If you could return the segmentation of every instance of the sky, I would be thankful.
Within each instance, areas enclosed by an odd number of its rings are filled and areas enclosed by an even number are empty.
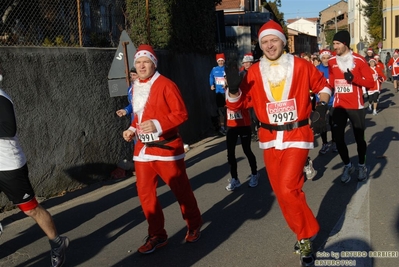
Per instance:
[[[279,11],[284,13],[284,18],[285,20],[289,19],[293,19],[299,17],[309,18],[314,17],[319,17],[319,12],[327,8],[328,8],[329,4],[332,5],[340,1],[341,0],[281,0],[281,6],[279,9]]]

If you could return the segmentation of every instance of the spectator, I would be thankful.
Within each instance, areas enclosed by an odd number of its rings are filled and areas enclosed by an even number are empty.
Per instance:
[[[391,72],[388,67],[389,60],[391,59],[391,55],[390,52],[387,52],[386,58],[385,59],[386,75],[388,81],[392,81],[392,76]]]

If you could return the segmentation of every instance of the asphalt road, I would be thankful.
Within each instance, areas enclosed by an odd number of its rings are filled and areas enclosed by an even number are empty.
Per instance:
[[[256,143],[252,143],[261,176],[258,187],[249,189],[246,178],[251,171],[240,146],[236,149],[239,162],[239,177],[243,185],[234,192],[225,191],[229,174],[224,137],[211,137],[191,146],[186,158],[187,170],[205,222],[201,238],[197,243],[185,244],[184,239],[186,228],[174,196],[163,183],[159,183],[158,194],[164,209],[169,240],[169,244],[149,255],[140,255],[136,250],[142,244],[147,232],[147,225],[141,210],[135,185],[135,177],[117,181],[105,181],[42,203],[51,213],[60,233],[67,235],[71,240],[66,266],[149,266],[153,267],[160,266],[251,266],[284,267],[299,266],[299,256],[293,253],[295,237],[285,223],[267,178],[261,152]],[[368,143],[367,164],[370,168],[370,179],[365,183],[357,183],[356,173],[348,184],[343,185],[340,181],[343,165],[337,153],[329,152],[325,155],[318,155],[321,144],[320,135],[315,138],[315,149],[310,152],[318,173],[314,180],[306,182],[304,188],[308,202],[320,222],[321,230],[313,244],[318,253],[318,266],[338,266],[330,260],[342,260],[339,266],[378,267],[399,266],[399,184],[398,180],[399,166],[399,94],[394,92],[392,83],[384,83],[377,117],[368,113],[366,117],[366,139]],[[50,266],[48,241],[38,226],[17,209],[0,214],[5,231],[0,240],[0,267]],[[351,159],[357,166],[357,153],[351,129],[348,125],[347,139]]]

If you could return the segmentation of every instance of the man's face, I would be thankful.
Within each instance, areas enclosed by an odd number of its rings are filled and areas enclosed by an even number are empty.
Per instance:
[[[142,80],[146,79],[152,76],[155,72],[155,65],[148,57],[144,57],[144,56],[138,58],[135,63],[135,69],[136,67],[138,77]]]
[[[399,57],[399,54],[395,53],[394,52],[393,56],[395,59]]]
[[[138,78],[138,74],[134,72],[130,72],[130,80],[133,81],[137,79]]]
[[[338,41],[333,41],[333,47],[337,55],[340,56],[344,55],[349,52],[349,48],[345,45],[342,43]]]
[[[328,66],[328,61],[330,57],[329,55],[323,55],[321,58],[321,62],[324,66]]]
[[[217,62],[218,66],[222,67],[223,65],[224,67],[224,62],[226,61],[223,60],[218,60]]]
[[[265,35],[261,40],[260,47],[266,57],[270,60],[275,60],[277,59],[283,54],[284,50],[284,44],[282,40],[280,38],[275,35]]]

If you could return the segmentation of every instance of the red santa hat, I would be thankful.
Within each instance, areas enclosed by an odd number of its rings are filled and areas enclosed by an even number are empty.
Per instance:
[[[374,57],[375,60],[376,58],[377,62],[380,58],[380,57],[377,53]]]
[[[225,57],[224,53],[218,53],[220,54],[216,54],[216,61],[222,60],[225,61]]]
[[[375,59],[375,56],[374,58],[370,58],[369,60],[369,64],[371,61],[374,61],[374,63],[377,63],[378,60]]]
[[[320,51],[319,56],[321,58],[325,55],[331,56],[331,52],[327,49],[324,49]]]
[[[396,49],[393,54],[394,55],[399,55],[399,50]]]
[[[254,59],[252,53],[249,53],[245,54],[243,58],[242,63],[249,62],[253,62]]]
[[[258,40],[260,44],[261,42],[261,40],[264,36],[269,35],[274,35],[281,39],[286,46],[287,40],[283,31],[283,30],[282,26],[278,23],[272,20],[270,20],[264,24],[263,25],[260,29],[258,33]]]
[[[369,52],[373,53],[373,49],[370,47],[369,49],[368,47],[367,53],[369,53]]]
[[[152,46],[144,44],[141,44],[137,49],[136,53],[134,57],[134,65],[136,61],[136,60],[141,57],[145,57],[149,58],[154,64],[156,68],[158,60]]]

